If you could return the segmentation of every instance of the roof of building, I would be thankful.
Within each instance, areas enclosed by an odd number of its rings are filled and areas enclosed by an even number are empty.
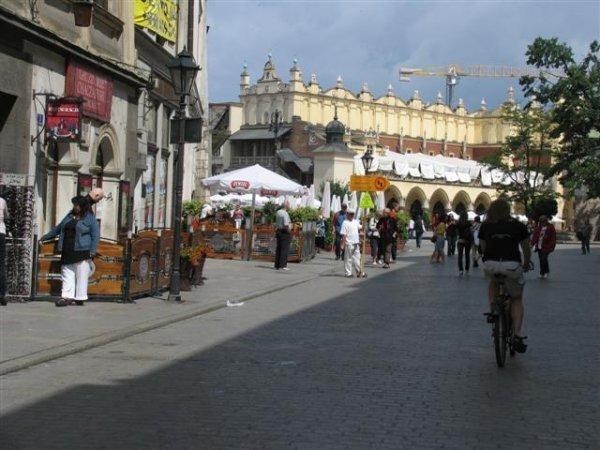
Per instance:
[[[272,140],[275,138],[275,134],[267,128],[253,128],[249,129],[241,129],[231,135],[230,140]],[[288,133],[291,129],[291,127],[281,127],[277,134],[277,138],[281,137]]]
[[[343,142],[331,142],[323,145],[313,150],[313,153],[337,153],[350,155],[354,155],[355,153],[349,149],[347,145]]]
[[[278,150],[277,151],[277,155],[285,162],[290,162],[295,164],[303,173],[307,173],[311,172],[313,164],[311,159],[306,157],[299,157],[295,152],[288,148],[283,148]]]

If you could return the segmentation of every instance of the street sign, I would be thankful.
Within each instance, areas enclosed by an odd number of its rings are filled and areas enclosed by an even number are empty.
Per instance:
[[[375,207],[374,203],[371,196],[369,192],[364,192],[362,196],[361,195],[360,203],[359,207],[363,209],[374,209]]]
[[[351,191],[361,191],[365,192],[378,191],[384,191],[388,188],[390,184],[386,177],[380,176],[364,176],[352,175],[350,179],[350,184],[349,186]]]

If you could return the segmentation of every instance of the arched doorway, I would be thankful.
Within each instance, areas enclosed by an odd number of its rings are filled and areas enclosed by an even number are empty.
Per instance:
[[[417,216],[418,215],[422,216],[423,214],[423,209],[422,204],[420,200],[416,199],[417,200],[414,200],[410,206],[410,213],[411,217]]]
[[[441,201],[437,201],[434,205],[432,209],[433,214],[437,216],[438,217],[445,217],[446,215],[446,210],[445,206]]]
[[[481,215],[484,214],[487,210],[486,206],[483,203],[479,203],[476,207],[475,211],[477,215]]]
[[[464,212],[467,212],[467,209],[463,202],[459,202],[455,205],[454,210],[455,212],[460,215]]]

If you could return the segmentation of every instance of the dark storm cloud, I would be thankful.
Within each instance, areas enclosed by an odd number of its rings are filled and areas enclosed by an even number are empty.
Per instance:
[[[433,102],[438,91],[444,91],[444,80],[440,78],[412,78],[410,83],[399,83],[398,70],[401,66],[415,67],[443,65],[449,63],[525,66],[525,49],[538,36],[556,36],[570,44],[580,56],[600,34],[600,7],[597,1],[469,1],[434,1],[412,2],[390,1],[244,1],[212,0],[207,3],[210,28],[209,39],[209,88],[211,101],[237,101],[239,91],[239,77],[243,62],[247,61],[253,83],[260,76],[267,53],[271,52],[280,77],[287,81],[293,58],[297,57],[306,81],[314,71],[322,88],[333,86],[338,75],[343,77],[345,86],[355,92],[359,91],[362,83],[366,81],[375,96],[384,95],[389,82],[401,98],[408,98],[414,89],[419,89],[425,101]],[[518,89],[518,79],[462,79],[457,92],[470,109],[477,108],[483,96],[492,108],[504,100],[507,88],[511,85]]]

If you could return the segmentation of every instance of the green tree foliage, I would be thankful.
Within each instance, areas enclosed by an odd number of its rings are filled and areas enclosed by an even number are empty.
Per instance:
[[[319,217],[319,210],[315,208],[309,207],[299,207],[301,208],[294,209],[287,211],[289,212],[290,220],[294,223],[306,222],[317,221]]]
[[[342,200],[345,194],[351,195],[347,184],[343,182],[329,180],[330,183],[331,195],[338,195]],[[321,198],[324,189],[325,181],[323,181],[319,187],[321,195]]]
[[[590,44],[589,50],[581,61],[576,61],[571,47],[555,38],[547,39],[539,37],[527,48],[527,63],[543,70],[538,77],[525,76],[519,81],[527,97],[534,98],[544,106],[551,107],[551,118],[555,126],[551,131],[550,137],[562,139],[563,147],[552,168],[552,173],[560,176],[560,181],[568,188],[573,189],[587,187],[589,197],[600,197],[600,65],[599,60],[600,42],[594,41]]]
[[[555,195],[548,183],[543,184],[542,180],[548,178],[551,172],[550,159],[553,154],[553,145],[557,145],[549,136],[552,128],[550,114],[535,104],[522,110],[511,104],[505,104],[502,109],[503,119],[511,128],[511,133],[506,139],[500,151],[484,159],[483,163],[492,169],[500,169],[510,178],[511,184],[501,184],[496,187],[500,195],[510,201],[523,204],[527,215],[530,211],[532,202],[539,197],[551,197]]]
[[[271,201],[269,201],[263,205],[262,212],[265,218],[266,222],[266,223],[271,224],[269,223],[274,223],[276,219],[276,213],[279,208],[279,206],[275,203]]]
[[[398,231],[400,237],[404,240],[408,240],[408,227],[410,219],[409,214],[403,211],[399,211],[396,215]]]
[[[535,221],[539,220],[539,217],[543,215],[547,216],[549,218],[557,214],[558,210],[558,206],[557,202],[554,198],[550,197],[537,197],[533,202],[531,206],[531,216]]]
[[[183,216],[199,216],[202,210],[204,203],[199,200],[190,200],[182,202],[182,210]]]

